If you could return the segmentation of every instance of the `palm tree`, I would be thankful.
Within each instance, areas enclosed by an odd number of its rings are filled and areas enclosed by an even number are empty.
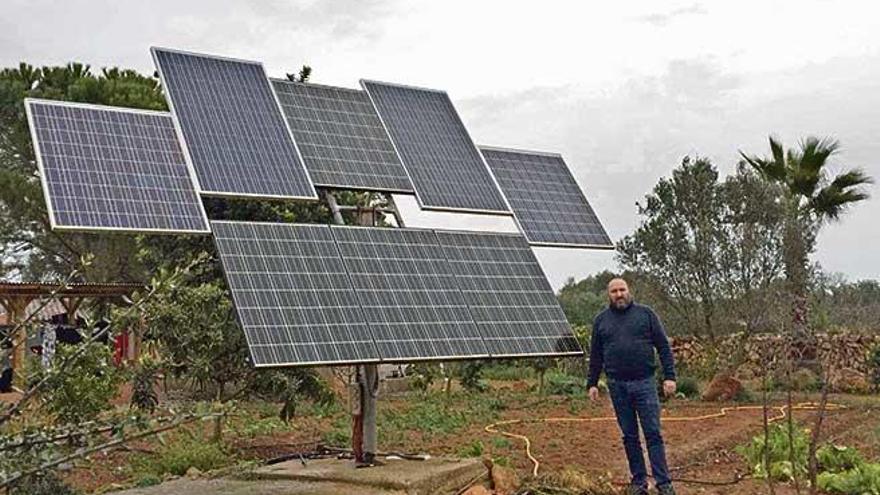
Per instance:
[[[808,308],[807,301],[809,270],[809,255],[814,249],[817,235],[822,226],[828,222],[839,220],[848,207],[867,199],[869,195],[863,187],[874,181],[860,169],[854,168],[830,178],[827,169],[828,159],[841,149],[838,141],[828,138],[807,137],[800,144],[799,149],[784,150],[780,140],[770,136],[771,158],[751,157],[740,151],[745,161],[764,179],[779,186],[785,214],[783,236],[783,262],[789,291],[792,298],[792,322],[791,335],[794,341],[808,340],[807,324]],[[808,454],[809,466],[810,493],[815,494],[818,465],[816,454],[829,387],[827,375],[823,381],[819,410],[814,421]],[[788,414],[789,462],[795,464],[793,417]],[[789,384],[794,363],[790,360],[786,371]],[[791,409],[792,399],[791,387],[787,387],[787,405]],[[812,361],[801,356],[799,367]],[[801,493],[796,475],[794,484],[797,494]]]
[[[842,214],[851,206],[870,197],[863,186],[873,183],[873,179],[857,168],[838,174],[832,178],[827,170],[830,157],[840,150],[840,142],[829,138],[806,137],[800,144],[799,149],[784,150],[781,141],[771,135],[769,139],[772,158],[749,156],[741,151],[741,156],[763,178],[780,186],[786,213],[785,228],[783,238],[783,259],[788,286],[792,299],[792,332],[797,337],[805,337],[807,328],[807,299],[809,272],[809,255],[813,251],[819,230],[826,223],[839,220]]]

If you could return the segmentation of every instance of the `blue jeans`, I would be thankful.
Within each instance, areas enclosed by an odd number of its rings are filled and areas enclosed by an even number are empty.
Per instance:
[[[639,434],[639,422],[644,433],[653,476],[658,487],[670,483],[670,479],[660,425],[660,405],[654,377],[635,381],[608,381],[609,391],[619,426],[623,435],[623,442],[632,478],[632,484],[647,487],[647,474]]]

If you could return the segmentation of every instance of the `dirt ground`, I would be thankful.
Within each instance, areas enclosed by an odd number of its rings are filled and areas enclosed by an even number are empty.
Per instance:
[[[734,449],[762,430],[760,411],[734,411],[725,417],[686,422],[664,422],[663,431],[670,465],[680,494],[726,494],[737,495],[767,493],[765,483],[746,478],[736,483],[717,486],[693,483],[687,480],[726,483],[747,474],[747,465]],[[609,478],[616,484],[624,485],[629,477],[617,424],[611,421],[533,422],[504,426],[499,429],[529,437],[533,455],[539,460],[539,472],[551,472],[568,468]],[[379,446],[384,451],[421,452],[436,455],[456,455],[477,441],[485,447],[483,453],[510,464],[523,478],[529,476],[533,468],[521,441],[485,431],[485,422],[476,421],[450,434],[430,434],[419,430],[407,431],[395,436],[396,441]],[[858,447],[869,460],[880,460],[880,397],[838,396],[830,400],[849,406],[844,410],[828,412],[822,438],[838,443]],[[591,404],[582,397],[553,396],[545,397],[523,392],[524,384],[508,384],[510,400],[505,401],[505,408],[498,412],[496,420],[532,420],[540,418],[593,418],[614,416],[607,397],[599,404]],[[234,440],[231,447],[239,459],[267,459],[307,449],[321,441],[322,435],[342,419],[337,417],[322,418],[302,417],[295,421],[291,431],[254,438]],[[131,450],[98,455],[78,464],[64,477],[82,491],[105,490],[110,486],[126,481],[125,467],[129,456],[138,451],[149,451],[153,446],[144,443],[131,446]],[[664,404],[664,418],[702,416],[718,412],[721,407],[743,404],[719,404],[696,401],[674,400]],[[418,399],[414,393],[381,398],[380,407],[392,411],[404,411]],[[808,422],[813,418],[813,412],[796,412],[797,420]],[[776,487],[779,494],[795,493],[788,487]],[[505,389],[491,396],[497,399],[507,397]],[[815,396],[799,396],[796,401],[808,401]],[[468,408],[468,404],[453,404],[449,407]],[[336,416],[346,416],[341,410]]]
[[[734,450],[762,430],[762,415],[759,411],[734,411],[722,418],[682,422],[664,421],[663,428],[668,460],[680,494],[744,494],[767,493],[766,482],[747,479],[732,483],[738,478],[748,474],[746,463]],[[539,462],[539,472],[573,468],[580,471],[609,476],[615,484],[625,485],[629,476],[619,431],[614,421],[596,422],[568,422],[523,424],[507,426],[501,429],[529,437],[532,452]],[[843,396],[831,400],[853,404],[847,410],[829,412],[823,428],[823,438],[842,444],[859,447],[869,459],[877,460],[880,455],[880,400],[869,405],[860,400],[854,402]],[[525,419],[537,416],[536,412],[545,417],[597,417],[614,416],[609,400],[604,400],[602,404],[586,408],[578,414],[573,414],[565,407],[510,411],[509,419]],[[712,404],[697,402],[672,401],[663,408],[664,418],[704,416],[716,413],[724,406],[735,406],[740,404]],[[534,465],[525,455],[522,441],[512,441],[512,448],[506,449],[521,476],[530,473]],[[815,413],[805,411],[794,414],[797,420],[811,423]],[[785,487],[778,487],[777,493],[795,493]],[[725,483],[715,486],[694,481]]]

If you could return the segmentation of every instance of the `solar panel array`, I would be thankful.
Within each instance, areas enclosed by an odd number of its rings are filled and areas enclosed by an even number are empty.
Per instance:
[[[301,225],[211,221],[215,241],[240,322],[245,332],[255,366],[320,364],[378,361],[378,354],[329,227],[324,225]]]
[[[580,354],[580,348],[540,268],[523,237],[510,234],[454,233],[428,230],[213,221],[212,226],[223,266],[254,361],[258,366],[323,364],[385,361],[390,362],[491,357]]]
[[[573,176],[560,155],[537,152],[481,147],[481,151],[511,206],[518,221],[529,242],[536,245],[596,247],[613,247],[612,242]]]
[[[525,239],[521,235],[442,231],[438,231],[437,235],[490,353],[495,357],[508,356],[581,354],[581,349],[563,312],[538,262]]]
[[[176,119],[203,193],[217,195],[317,199],[317,194],[304,166],[263,68],[259,63],[214,57],[153,48],[153,55],[173,113]]]
[[[367,81],[362,81],[362,85],[369,95],[388,132],[411,179],[421,206],[426,209],[451,210],[501,214],[510,214],[509,210],[488,169],[464,126],[449,97],[445,92]]]
[[[383,359],[404,360],[467,357],[488,357],[488,353],[446,259],[433,231],[427,230],[353,227],[345,228],[332,228],[344,261],[351,275],[354,289],[361,303]]]
[[[208,232],[207,220],[177,140],[170,115],[165,113],[28,99],[26,105],[51,221],[54,228],[81,230],[104,230],[203,233]]]
[[[310,176],[316,185],[348,189],[412,193],[413,189],[409,179],[385,130],[366,93],[359,90],[278,80],[271,81]]]
[[[153,48],[153,54],[172,112],[164,113],[35,100],[27,100],[28,115],[53,228],[187,233],[212,231],[255,366],[367,363],[490,357],[577,355],[582,351],[529,245],[611,247],[610,239],[560,156],[526,151],[475,147],[446,92],[362,80],[364,91],[275,80],[270,82],[259,63]],[[527,237],[512,234],[218,221],[208,222],[199,194],[266,198],[317,199],[315,186],[372,191],[415,193],[424,209],[514,215]]]

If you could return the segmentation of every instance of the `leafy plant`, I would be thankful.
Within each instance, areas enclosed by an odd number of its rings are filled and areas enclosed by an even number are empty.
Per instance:
[[[778,423],[770,426],[766,445],[764,434],[754,436],[750,443],[737,449],[739,453],[745,457],[755,477],[765,478],[769,475],[774,479],[781,481],[791,481],[795,475],[801,478],[807,474],[808,465],[807,457],[809,442],[807,433],[800,427],[795,428],[791,443],[786,425]],[[793,446],[795,463],[791,464],[789,452]],[[768,449],[768,461],[769,465],[765,465],[765,449]]]
[[[852,469],[845,471],[836,473],[832,472],[824,472],[819,474],[817,478],[817,484],[819,488],[827,492],[838,493],[849,495],[880,495],[880,463],[874,463],[870,464],[863,464]]]
[[[335,398],[332,392],[313,370],[305,369],[288,369],[286,370],[268,370],[254,373],[250,380],[250,391],[266,400],[276,400],[282,402],[282,407],[278,414],[279,418],[284,421],[290,421],[294,416],[301,398],[308,397],[321,404],[327,405],[334,402]]]
[[[54,362],[61,363],[70,360],[63,372],[52,368],[38,372],[48,378],[40,396],[48,412],[56,416],[59,421],[65,423],[79,423],[95,419],[99,414],[111,407],[111,401],[116,395],[123,377],[117,368],[112,364],[112,352],[107,346],[97,343],[90,343],[85,350],[77,346],[62,346],[58,348]]]
[[[150,413],[154,412],[159,403],[159,399],[155,387],[158,379],[159,365],[155,360],[145,355],[140,359],[138,364],[135,368],[131,379],[132,387],[132,395],[130,401],[131,407]]]
[[[459,368],[459,381],[463,388],[469,391],[476,392],[483,392],[487,390],[488,386],[482,379],[482,371],[486,364],[485,362],[477,360],[463,362]]]
[[[880,463],[866,463],[858,450],[851,447],[831,445],[820,446],[816,453],[820,472],[817,477],[817,486],[824,491],[849,495],[880,495]],[[769,441],[765,447],[763,434],[755,436],[749,444],[737,450],[747,459],[755,477],[764,478],[768,476],[781,481],[791,481],[796,474],[799,478],[807,473],[808,439],[806,431],[798,427],[794,434],[795,466],[789,461],[789,439],[786,425],[776,423],[770,427]],[[764,465],[764,448],[769,448],[769,467]]]
[[[831,472],[840,472],[852,469],[863,464],[864,460],[859,451],[852,447],[832,445],[824,445],[817,450],[817,459],[821,470]]]
[[[547,376],[546,392],[551,395],[582,396],[585,392],[585,381],[583,377],[576,377],[571,375],[560,373],[550,372]]]
[[[429,390],[432,384],[440,377],[441,373],[438,365],[434,363],[418,363],[410,367],[411,385],[415,390],[425,393]]]

